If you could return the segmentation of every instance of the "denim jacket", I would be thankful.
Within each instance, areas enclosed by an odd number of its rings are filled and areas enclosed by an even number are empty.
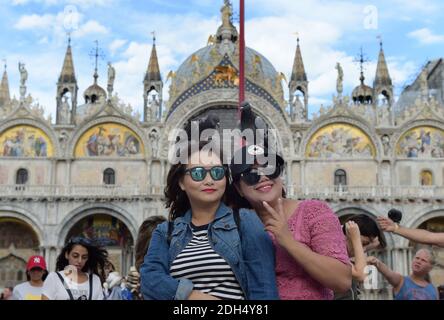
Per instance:
[[[242,209],[240,211],[240,231],[238,231],[231,208],[221,203],[216,212],[215,219],[208,225],[208,236],[210,244],[215,251],[228,262],[243,291],[245,298],[251,300],[267,300],[278,299],[275,272],[275,260],[273,244],[268,234],[264,231],[264,227],[254,211]],[[170,268],[173,261],[192,239],[191,218],[191,210],[187,210],[184,216],[175,219],[170,245],[168,245],[167,236],[168,222],[161,223],[153,233],[149,247],[140,270],[141,276],[141,291],[145,299],[166,300],[186,300],[193,290],[193,281],[184,278],[176,279],[170,276]]]

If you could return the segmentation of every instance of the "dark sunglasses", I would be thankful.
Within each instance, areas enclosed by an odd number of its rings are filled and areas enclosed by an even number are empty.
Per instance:
[[[265,167],[253,168],[245,172],[241,173],[238,179],[236,180],[240,179],[246,183],[247,185],[252,186],[260,182],[261,177],[265,175],[266,176],[270,179],[273,180],[280,176],[283,170],[283,166],[281,165],[277,165],[274,169],[274,171],[272,166],[268,166],[266,170],[268,172],[272,172],[269,174],[265,174],[264,175]]]
[[[213,168],[207,169],[203,167],[195,167],[185,170],[185,174],[190,174],[191,177],[193,181],[199,182],[203,181],[206,177],[207,173],[210,172],[210,176],[214,181],[218,181],[222,180],[225,176],[226,172],[226,168],[223,166],[214,166]]]

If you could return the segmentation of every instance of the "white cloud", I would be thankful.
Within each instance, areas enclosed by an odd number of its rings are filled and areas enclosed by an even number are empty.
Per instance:
[[[392,1],[396,7],[397,6],[400,10],[409,11],[415,13],[424,13],[428,14],[435,13],[441,8],[442,8],[442,4],[441,1],[429,0],[392,0]]]
[[[34,29],[47,29],[54,25],[56,18],[55,16],[50,14],[46,14],[41,16],[36,14],[31,14],[33,15],[27,15],[20,17],[19,21],[14,25],[14,28],[21,30]]]
[[[127,40],[119,39],[115,39],[109,46],[109,50],[110,50],[112,55],[114,55],[116,52],[118,50],[124,46],[128,41]]]
[[[22,30],[29,30],[37,34],[42,38],[46,38],[47,39],[45,43],[49,43],[51,41],[58,43],[66,41],[66,35],[68,30],[73,30],[65,28],[66,24],[66,17],[64,12],[60,12],[57,14],[48,14],[40,15],[34,14],[21,16],[18,21],[14,26],[15,29]],[[78,21],[71,36],[78,39],[91,34],[109,34],[109,29],[97,21],[95,20],[90,20],[83,22],[85,18],[82,14],[78,14]]]
[[[420,44],[426,45],[440,43],[444,43],[444,35],[439,35],[433,34],[433,33],[430,29],[426,28],[422,28],[408,33],[408,37],[416,39]]]
[[[73,36],[80,38],[90,34],[105,34],[109,33],[109,30],[104,26],[98,22],[94,20],[89,20],[89,21],[82,25],[78,29],[73,32]]]

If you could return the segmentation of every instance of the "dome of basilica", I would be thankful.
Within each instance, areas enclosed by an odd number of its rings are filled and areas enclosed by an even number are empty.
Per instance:
[[[184,92],[198,83],[212,75],[218,66],[230,64],[235,68],[236,76],[238,78],[239,62],[239,55],[238,32],[230,20],[231,12],[229,7],[224,6],[221,10],[223,24],[217,29],[217,34],[209,37],[207,46],[203,47],[192,54],[182,63],[175,73],[169,72],[172,79],[170,90],[170,102],[172,103]],[[276,99],[279,103],[283,101],[283,89],[281,81],[284,78],[282,73],[278,73],[270,61],[261,54],[253,49],[247,47],[245,50],[245,74],[246,80],[263,89]]]

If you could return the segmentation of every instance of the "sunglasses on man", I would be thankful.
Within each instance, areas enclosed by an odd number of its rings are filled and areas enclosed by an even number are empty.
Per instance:
[[[226,168],[223,166],[215,166],[208,169],[207,169],[203,167],[196,167],[190,168],[185,170],[185,174],[189,174],[191,176],[192,180],[196,182],[200,182],[204,180],[206,178],[208,171],[210,174],[211,178],[215,181],[219,181],[223,179],[225,177],[226,173]]]

